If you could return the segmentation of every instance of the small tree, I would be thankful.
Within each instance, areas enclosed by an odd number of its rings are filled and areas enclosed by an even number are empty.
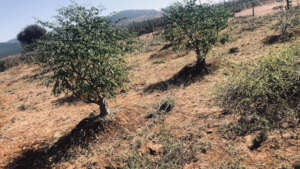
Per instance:
[[[45,22],[39,21],[40,24],[50,29],[45,38],[37,43],[37,59],[43,71],[48,72],[46,76],[48,80],[48,85],[53,85],[53,93],[57,95],[63,92],[66,93],[70,92],[75,96],[86,102],[98,104],[100,111],[100,117],[106,116],[109,112],[106,98],[115,96],[117,88],[124,88],[124,83],[128,81],[127,74],[127,67],[122,55],[131,50],[131,45],[130,34],[124,30],[118,29],[112,26],[111,22],[106,18],[99,15],[100,10],[96,8],[86,8],[74,3],[67,7],[62,8],[58,12],[55,23]]]
[[[296,8],[291,7],[284,9],[285,8],[281,8],[281,12],[279,14],[278,22],[275,26],[275,28],[280,30],[280,35],[283,36],[283,37],[288,35],[288,33],[289,29],[294,27],[298,25],[299,25],[299,10]]]
[[[206,64],[205,60],[206,56],[212,47],[217,41],[219,32],[227,27],[228,18],[232,15],[229,11],[224,8],[220,6],[204,4],[197,4],[196,0],[188,0],[183,3],[178,2],[164,10],[164,13],[168,20],[168,24],[164,31],[164,36],[166,40],[170,42],[175,49],[180,49],[195,50],[197,57],[197,64],[198,68],[204,68]]]
[[[45,29],[38,25],[34,24],[35,25],[30,25],[26,27],[23,31],[20,32],[17,36],[18,41],[20,41],[23,47],[27,45],[31,45],[32,44],[46,34],[46,29]]]

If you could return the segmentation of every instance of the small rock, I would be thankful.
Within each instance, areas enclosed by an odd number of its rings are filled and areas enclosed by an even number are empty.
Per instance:
[[[208,134],[212,134],[214,132],[211,130],[207,130],[206,133]]]
[[[55,132],[54,135],[55,138],[60,138],[61,137],[61,133],[59,132]]]
[[[156,155],[162,153],[163,153],[163,145],[159,144],[148,143],[146,147],[147,147],[147,152],[152,155]]]
[[[247,146],[247,147],[251,147],[252,145],[252,136],[250,135],[243,137],[245,138],[245,142]]]
[[[155,114],[153,113],[149,113],[144,117],[147,119],[154,118],[155,116]]]

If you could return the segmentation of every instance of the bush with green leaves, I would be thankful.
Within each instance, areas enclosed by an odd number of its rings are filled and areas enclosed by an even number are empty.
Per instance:
[[[300,50],[296,47],[291,47],[276,54],[275,53],[263,58],[257,63],[249,66],[243,70],[235,73],[217,85],[216,92],[216,97],[217,104],[226,110],[239,115],[240,117],[238,124],[229,126],[230,130],[235,128],[235,132],[240,135],[245,135],[257,130],[266,129],[280,129],[288,127],[294,127],[299,124],[300,114],[300,75],[295,68],[295,61],[300,58]]]
[[[50,30],[42,40],[38,41],[37,46],[36,59],[45,74],[48,85],[53,85],[53,94],[58,95],[62,93],[70,93],[75,96],[86,102],[98,104],[100,111],[100,117],[103,117],[110,113],[107,105],[106,98],[114,97],[118,89],[125,89],[125,84],[128,80],[127,72],[128,68],[123,56],[132,49],[132,42],[131,35],[123,29],[114,27],[110,20],[105,17],[100,15],[101,10],[94,7],[89,8],[73,3],[72,5],[59,9],[55,23],[39,21],[40,24]]]
[[[182,3],[178,2],[168,8],[164,9],[164,14],[168,21],[168,23],[165,29],[163,34],[165,39],[171,43],[174,49],[179,49],[192,50],[196,52],[197,58],[197,66],[201,68],[206,66],[205,60],[206,56],[210,50],[217,41],[219,32],[227,27],[229,17],[231,16],[231,13],[223,7],[221,6],[205,4],[198,4],[196,0],[187,0]]]

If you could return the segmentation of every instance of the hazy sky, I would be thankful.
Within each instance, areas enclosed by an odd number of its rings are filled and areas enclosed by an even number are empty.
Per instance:
[[[52,16],[56,15],[56,10],[71,3],[71,0],[0,0],[0,42],[2,42],[15,38],[18,33],[25,27],[36,22],[34,18],[42,19],[40,20],[46,21],[50,20]],[[102,6],[106,8],[105,13],[107,14],[116,11],[128,9],[159,9],[163,8],[176,1],[177,0],[74,0],[80,4],[87,5]]]

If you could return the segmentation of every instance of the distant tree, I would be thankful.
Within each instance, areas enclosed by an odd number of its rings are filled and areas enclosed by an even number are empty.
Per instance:
[[[199,4],[194,0],[188,0],[183,3],[178,2],[168,8],[164,9],[164,13],[168,20],[168,23],[164,31],[164,35],[165,39],[171,43],[174,49],[180,49],[195,50],[197,57],[197,66],[202,69],[206,64],[205,60],[206,56],[210,50],[217,41],[219,32],[227,27],[228,20],[231,15],[231,13],[223,7],[206,4]]]
[[[46,34],[46,29],[38,25],[34,24],[35,25],[30,25],[28,26],[17,35],[17,38],[21,43],[23,47],[27,45],[31,45],[32,44]]]
[[[57,95],[61,93],[71,93],[85,102],[98,104],[100,111],[99,117],[104,117],[110,112],[107,103],[106,98],[112,97],[116,95],[116,89],[125,89],[125,84],[128,80],[127,73],[127,66],[125,61],[122,56],[133,48],[131,47],[132,41],[128,32],[118,28],[113,27],[110,21],[105,17],[99,15],[101,11],[95,7],[87,8],[74,3],[72,5],[60,9],[56,18],[56,22],[54,23],[39,21],[42,26],[46,27],[50,30],[44,38],[37,43],[37,53],[36,58],[44,72],[50,72],[45,75],[47,79],[48,85],[53,85],[53,94]]]

